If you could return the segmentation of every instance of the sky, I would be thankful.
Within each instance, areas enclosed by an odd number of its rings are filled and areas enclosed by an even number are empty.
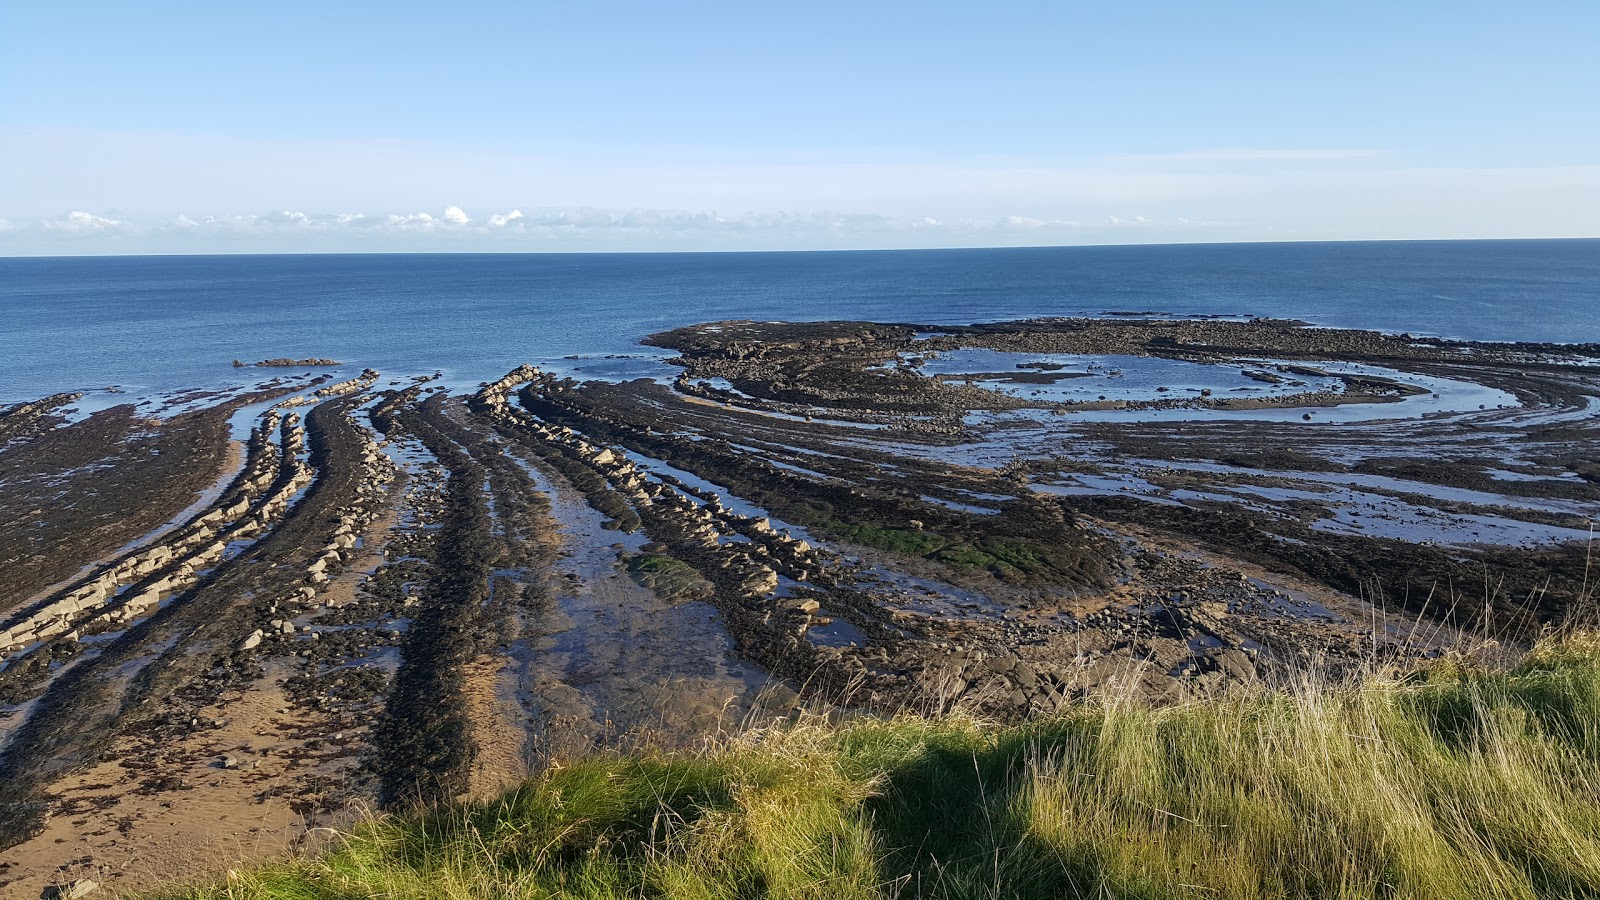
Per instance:
[[[1600,2],[1191,2],[745,2],[208,3],[12,0],[0,4],[0,255],[151,253],[826,249],[1221,241],[1600,237]]]

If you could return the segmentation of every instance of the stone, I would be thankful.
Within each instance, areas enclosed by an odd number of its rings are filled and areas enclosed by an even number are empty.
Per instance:
[[[1255,678],[1255,669],[1248,655],[1241,650],[1229,648],[1215,653],[1213,658],[1218,667],[1229,676],[1241,680],[1249,680]]]
[[[759,567],[743,579],[741,587],[748,594],[766,594],[776,590],[779,585],[779,579],[776,573],[771,568]]]
[[[237,644],[236,649],[242,651],[247,651],[255,648],[260,644],[264,636],[263,630],[258,629]]]
[[[989,673],[1000,674],[1012,672],[1016,668],[1017,661],[1015,658],[1006,656],[997,656],[986,660],[985,667]]]
[[[52,885],[45,888],[41,895],[41,900],[77,900],[90,894],[100,887],[99,883],[91,879],[78,879],[63,885]]]

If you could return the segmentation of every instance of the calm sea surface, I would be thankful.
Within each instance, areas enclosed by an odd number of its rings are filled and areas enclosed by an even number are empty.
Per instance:
[[[0,259],[0,402],[14,402],[58,391],[120,385],[133,395],[241,383],[261,371],[236,372],[230,360],[320,356],[399,375],[444,370],[452,383],[477,383],[527,361],[589,377],[645,375],[653,361],[593,359],[610,354],[660,355],[635,344],[648,333],[684,324],[734,318],[789,320],[858,319],[941,324],[1120,311],[1183,315],[1254,315],[1481,340],[1600,342],[1600,240],[1210,245],[816,253],[529,255],[321,255]]]

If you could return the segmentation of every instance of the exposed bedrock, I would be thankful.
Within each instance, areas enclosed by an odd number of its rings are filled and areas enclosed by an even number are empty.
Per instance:
[[[421,376],[377,392],[374,371],[337,384],[299,382],[300,399],[257,418],[240,460],[227,452],[232,399],[156,423],[131,405],[71,420],[48,409],[0,450],[1,577],[0,666],[0,843],[14,843],[54,812],[100,816],[84,780],[63,777],[111,759],[175,802],[216,803],[225,780],[191,778],[175,758],[261,762],[258,802],[313,818],[358,804],[424,805],[516,780],[533,764],[615,741],[679,746],[723,722],[772,720],[809,701],[860,711],[969,709],[1001,720],[1043,713],[1109,695],[1169,703],[1237,688],[1400,671],[1426,656],[1522,640],[1593,606],[1585,559],[1600,498],[1600,366],[1589,348],[1489,345],[1307,328],[1292,322],[1053,321],[950,327],[856,323],[713,323],[653,338],[682,352],[678,380],[581,383],[522,366],[462,397]],[[1108,398],[1081,397],[1094,378]]]
[[[210,682],[219,690],[241,671],[245,655],[261,645],[251,635],[286,608],[308,601],[308,572],[342,558],[341,540],[372,519],[393,469],[349,413],[349,398],[325,402],[311,411],[305,429],[294,416],[285,417],[278,429],[281,453],[275,468],[268,466],[265,435],[272,431],[270,416],[251,441],[260,454],[246,469],[238,489],[163,545],[114,565],[111,570],[131,574],[140,566],[157,566],[149,576],[124,589],[102,622],[109,630],[53,672],[28,717],[14,730],[0,761],[10,776],[0,786],[0,846],[15,843],[38,829],[49,805],[36,793],[58,778],[93,762],[132,722],[159,709],[159,702],[181,689]],[[11,662],[0,676],[11,676],[61,639],[41,644]],[[309,445],[309,460],[298,457],[302,440]],[[185,555],[171,555],[174,544],[185,549]],[[123,621],[115,610],[134,609]]]
[[[367,390],[375,383],[380,375],[378,371],[369,368],[364,370],[355,378],[325,386],[317,389],[308,395],[288,398],[277,405],[286,408],[310,405],[326,399],[354,394]]]
[[[672,436],[596,426],[595,417],[568,416],[586,431],[536,417],[529,409],[541,409],[550,417],[560,415],[561,401],[546,402],[546,391],[563,395],[565,386],[550,379],[527,378],[532,384],[517,405],[506,402],[509,383],[477,398],[475,408],[505,434],[533,448],[560,469],[589,477],[591,502],[603,509],[620,498],[654,542],[655,552],[689,565],[714,588],[711,597],[743,653],[771,671],[804,681],[811,689],[837,699],[890,704],[906,702],[905,667],[868,665],[862,657],[875,651],[843,652],[806,639],[812,626],[831,626],[834,617],[823,614],[816,591],[848,598],[849,591],[835,590],[856,579],[861,567],[772,523],[767,516],[742,514],[726,507],[720,495],[639,466],[620,447],[598,444],[587,435],[607,434],[647,457],[666,459],[721,482],[746,483],[729,477],[741,474],[742,463],[723,459],[709,441],[693,442],[693,451],[674,445]],[[786,490],[785,504],[802,501],[819,487],[801,478],[790,484],[775,467],[762,464],[760,477],[780,479],[759,490],[737,491],[744,497],[770,501]],[[888,498],[846,490],[847,502],[862,508],[878,504],[875,515],[892,514],[897,505]],[[1028,573],[1012,568],[1013,576],[1024,581],[1039,577],[1043,569]],[[909,533],[930,524],[912,519],[899,525]],[[869,617],[882,615],[865,603],[854,608]],[[939,523],[939,515],[920,506],[915,508],[928,519]],[[1107,545],[1107,557],[1121,555]]]
[[[538,593],[543,575],[516,578],[494,575],[495,569],[549,566],[548,537],[541,533],[548,504],[528,476],[482,435],[456,423],[442,393],[412,404],[401,391],[375,412],[375,419],[391,437],[403,432],[417,438],[447,471],[428,582],[400,647],[401,663],[375,731],[372,765],[380,781],[380,801],[395,806],[435,803],[466,793],[490,723],[476,719],[466,694],[474,665],[482,660],[494,668],[503,644],[514,630],[514,608]]]
[[[52,597],[21,620],[12,619],[0,633],[0,655],[79,627],[124,623],[157,603],[160,598],[195,583],[198,572],[221,558],[229,541],[252,537],[283,513],[290,495],[310,480],[310,470],[291,454],[287,457],[271,438],[278,425],[278,414],[271,411],[253,431],[248,445],[245,466],[231,487],[217,503],[153,545],[123,557]],[[277,492],[270,491],[275,482],[282,481]],[[284,432],[286,446],[291,432]],[[137,584],[138,590],[123,590]]]
[[[233,367],[242,368],[247,366],[262,367],[334,367],[342,365],[340,362],[326,358],[310,358],[298,359],[282,357],[263,360],[247,364],[237,359],[233,360]]]
[[[688,435],[672,431],[670,410],[675,401],[661,386],[636,383],[621,386],[590,384],[580,391],[549,378],[522,391],[522,402],[540,418],[675,465],[720,484],[782,519],[867,544],[896,547],[965,569],[983,570],[1007,582],[1051,584],[1071,590],[1098,590],[1107,585],[1122,555],[1114,543],[1064,516],[1059,506],[1030,494],[1014,497],[994,516],[925,501],[915,479],[902,479],[883,469],[881,475],[860,475],[856,469],[837,477],[819,477],[737,447],[740,423],[732,420],[726,433]],[[1008,483],[1004,475],[962,473],[958,478],[993,487]],[[832,465],[815,456],[800,459],[804,465]]]
[[[1194,645],[1123,643],[1148,677],[1203,689],[1230,647],[1252,657],[1251,671],[1284,671],[1310,657],[1349,654],[1360,642],[1312,616],[1263,627],[1247,624],[1278,605],[1277,586],[1228,576],[1201,590],[1209,576],[1160,563],[1146,543],[1208,556],[1225,572],[1234,564],[1294,587],[1290,609],[1306,591],[1331,589],[1343,608],[1330,622],[1407,615],[1402,641],[1419,653],[1456,627],[1520,635],[1569,614],[1582,599],[1584,546],[1572,540],[1597,513],[1579,446],[1596,446],[1592,410],[1600,383],[1586,348],[1483,345],[1301,327],[1300,323],[1180,323],[1063,321],[948,328],[833,324],[717,323],[658,335],[651,342],[680,349],[685,373],[674,385],[577,383],[524,369],[479,395],[475,406],[501,428],[547,446],[551,460],[595,481],[590,496],[626,528],[635,514],[664,551],[707,574],[749,562],[773,571],[789,605],[825,622],[842,613],[872,647],[839,647],[827,639],[799,657],[869,657],[888,644],[895,659],[877,669],[938,681],[927,646],[964,646],[981,658],[1022,638],[1021,633],[936,636],[944,628],[900,609],[884,619],[885,597],[819,565],[815,539],[799,538],[811,555],[790,558],[761,540],[759,516],[729,515],[718,493],[649,469],[651,459],[668,464],[843,549],[871,548],[873,560],[896,569],[918,560],[915,571],[1027,610],[1109,608],[1137,600],[1127,634],[1164,615],[1184,621]],[[1286,379],[1335,377],[1315,361],[1354,361],[1504,390],[1522,403],[1335,430],[1267,422],[1191,423],[1026,420],[1006,427],[967,423],[971,410],[1005,408],[894,362],[903,352],[964,348],[1147,356],[1215,362],[1261,357],[1309,360],[1277,364]],[[1427,393],[1415,383],[1383,376],[1344,372],[1341,391],[1285,394],[1279,403],[1388,404]],[[1217,597],[1229,624],[1203,630],[1173,597]],[[1116,476],[1120,458],[1176,459],[1179,476]],[[1148,410],[1226,406],[1200,391],[1198,398],[1150,400]],[[1038,704],[1029,687],[1013,683],[994,709]],[[905,424],[963,420],[960,441]],[[1104,629],[1075,612],[1059,634]],[[1539,541],[1543,546],[1495,545],[1499,533]],[[1420,452],[1428,461],[1399,467],[1393,458]],[[969,678],[957,694],[993,693]],[[746,590],[773,584],[755,569]],[[723,604],[741,591],[736,583],[720,589]],[[1091,664],[1090,684],[1111,677]],[[769,652],[755,659],[787,672]],[[727,378],[730,390],[694,378]],[[1248,643],[1276,646],[1264,657]]]
[[[882,394],[927,420],[961,419],[966,425],[959,442],[942,443],[902,434],[881,435],[925,457],[1005,459],[1024,487],[1033,479],[1068,514],[1160,529],[1175,537],[1415,613],[1447,611],[1452,623],[1493,630],[1522,629],[1573,608],[1585,590],[1582,537],[1597,511],[1584,489],[1596,474],[1577,447],[1596,453],[1595,409],[1600,406],[1600,371],[1594,346],[1471,343],[1265,320],[1242,322],[1060,319],[964,326],[908,326],[886,329],[854,323],[801,324],[726,322],[674,330],[649,340],[684,352],[678,394],[708,395],[695,377],[726,378],[736,391],[718,390],[727,421],[764,422],[776,434],[824,430],[771,415],[774,401],[796,401],[780,411],[868,423],[879,420],[855,415]],[[1276,359],[1285,379],[1333,378],[1343,387],[1252,399],[1207,395],[1167,397],[1159,386],[1148,400],[1057,401],[975,387],[998,402],[944,392],[956,375],[924,376],[912,364],[925,356],[974,348],[1018,353],[1018,380],[1041,377],[1027,354],[1078,354],[1171,359],[1217,364],[1263,375],[1257,361]],[[623,420],[648,421],[648,405],[668,410],[672,397],[634,403],[606,385],[545,392],[546,417],[592,431]],[[1303,406],[1307,426],[1242,420],[1076,419],[1065,408],[1157,412]],[[1237,476],[1204,465],[1292,456],[1307,472],[1351,472],[1346,491],[1286,471],[1276,483],[1230,484]],[[1188,467],[1188,484],[1172,478],[1145,487],[1145,479],[1118,474],[1144,467],[1128,457],[1176,460]],[[1451,379],[1439,389],[1487,398],[1419,415],[1405,413],[1409,399],[1436,400],[1434,379]],[[1370,424],[1322,425],[1323,408],[1371,404]],[[1378,364],[1399,373],[1395,378],[1322,368],[1330,363]],[[701,438],[682,451],[685,458],[717,452],[717,442]],[[793,458],[800,466],[834,471],[832,456]],[[1519,499],[1531,495],[1573,499],[1560,509]],[[1057,415],[1005,417],[1018,404]],[[874,435],[841,438],[856,447]],[[715,422],[714,415],[690,412],[695,421]],[[1093,486],[1125,480],[1121,489]]]
[[[26,435],[49,426],[59,419],[58,411],[82,398],[82,392],[63,392],[32,401],[12,405],[0,409],[0,450],[9,441]]]
[[[0,453],[0,616],[11,614],[95,562],[111,556],[175,518],[229,475],[228,417],[241,402],[183,413],[163,421],[141,418],[130,404],[101,411],[81,420],[42,431]],[[72,490],[62,490],[68,478]]]

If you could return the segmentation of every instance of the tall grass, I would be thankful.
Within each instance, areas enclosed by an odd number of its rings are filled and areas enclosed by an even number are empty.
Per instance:
[[[1008,729],[960,718],[808,723],[748,734],[701,753],[605,755],[558,767],[494,801],[366,824],[325,858],[290,860],[166,896],[196,898],[881,898],[1260,897],[1511,898],[1600,896],[1600,638],[1582,633],[1543,643],[1522,659],[1491,670],[1446,662],[1398,681],[1351,688],[1241,695],[1164,709],[1116,702]]]

